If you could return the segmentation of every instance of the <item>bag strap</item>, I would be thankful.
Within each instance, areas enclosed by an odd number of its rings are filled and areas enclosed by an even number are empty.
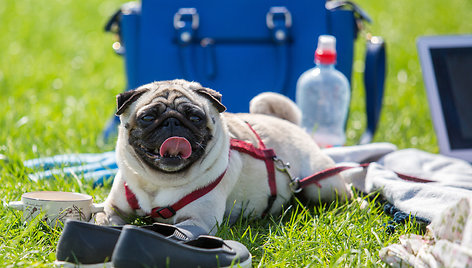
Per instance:
[[[366,101],[366,108],[367,126],[365,131],[361,137],[359,144],[363,144],[370,143],[376,130],[381,111],[384,88],[384,84],[386,72],[386,64],[385,43],[381,37],[372,37],[368,35],[366,47],[364,82]],[[372,20],[368,14],[355,3],[351,1],[337,0],[326,1],[326,8],[332,11],[340,9],[345,10],[349,10],[353,12],[354,17],[357,27],[355,36],[356,38],[358,32],[364,30],[365,23],[372,23]]]
[[[267,27],[271,30],[272,39],[276,46],[277,61],[279,66],[275,75],[276,82],[275,83],[275,88],[272,89],[282,94],[287,95],[288,92],[286,92],[287,88],[286,86],[288,70],[288,52],[289,48],[288,47],[289,31],[292,25],[292,17],[290,11],[284,7],[271,7],[269,11],[266,16],[266,23]]]
[[[375,36],[368,39],[367,43],[366,52],[364,77],[367,123],[367,127],[360,140],[359,144],[365,144],[370,143],[376,130],[382,106],[382,102],[384,91],[384,85],[386,73],[386,60],[385,43],[381,37]]]
[[[194,81],[198,81],[195,74],[191,60],[194,54],[192,49],[195,48],[191,45],[195,39],[195,34],[198,29],[199,25],[199,15],[196,8],[180,8],[176,14],[175,12],[173,24],[177,35],[177,41],[179,45],[179,58],[180,64],[183,69],[182,71],[184,76],[187,80]]]

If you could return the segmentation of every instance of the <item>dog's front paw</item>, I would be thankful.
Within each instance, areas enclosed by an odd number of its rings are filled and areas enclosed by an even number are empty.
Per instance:
[[[109,221],[108,217],[105,212],[99,212],[95,214],[94,215],[91,219],[90,222],[99,225],[110,225],[110,221]]]

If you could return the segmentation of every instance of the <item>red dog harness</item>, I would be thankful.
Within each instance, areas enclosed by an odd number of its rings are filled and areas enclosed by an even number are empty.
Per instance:
[[[268,182],[270,190],[270,195],[267,208],[264,210],[263,215],[267,214],[270,210],[277,196],[277,189],[275,177],[275,168],[274,161],[280,161],[276,156],[274,150],[266,147],[261,138],[248,122],[247,124],[258,140],[258,149],[251,143],[235,139],[230,139],[230,149],[235,150],[239,152],[248,154],[257,159],[264,160],[268,175]],[[297,193],[310,184],[314,184],[321,188],[321,184],[319,182],[325,179],[338,174],[345,170],[353,168],[367,168],[370,163],[367,163],[354,166],[339,166],[326,169],[309,176],[302,179],[292,177],[288,171],[289,165],[282,162],[283,169],[278,169],[286,173],[291,179],[290,187],[293,193]],[[166,219],[175,215],[177,211],[192,202],[208,193],[218,185],[226,173],[226,169],[216,180],[204,187],[196,190],[187,195],[172,205],[165,207],[159,207],[153,208],[149,216],[156,218],[162,218]],[[135,195],[126,184],[124,184],[127,201],[132,209],[137,210],[141,208]],[[428,183],[433,181],[415,177],[395,172],[401,179],[421,183]]]
[[[230,149],[233,150],[248,154],[257,159],[264,160],[268,174],[268,182],[270,190],[270,196],[268,202],[268,206],[263,213],[264,216],[271,208],[276,198],[277,194],[275,175],[274,159],[276,156],[274,150],[266,147],[261,138],[248,122],[248,126],[255,135],[258,141],[258,149],[251,143],[235,139],[230,139]],[[149,215],[153,218],[162,218],[166,219],[175,215],[177,211],[190,203],[203,196],[215,188],[223,178],[226,172],[226,169],[217,179],[208,185],[200,189],[198,189],[185,196],[174,204],[166,207],[154,207]],[[126,197],[129,204],[132,209],[137,210],[141,208],[135,194],[129,188],[126,183],[124,184]]]
[[[203,188],[196,190],[185,196],[173,205],[165,207],[156,207],[152,209],[149,215],[153,218],[162,218],[166,219],[171,217],[175,215],[177,211],[185,206],[190,203],[203,196],[209,192],[217,186],[224,176],[226,172],[226,169],[217,179],[208,185]],[[124,184],[126,197],[129,204],[132,209],[137,210],[141,208],[135,195],[129,188],[126,183]]]
[[[262,216],[265,216],[270,210],[277,196],[277,189],[275,175],[275,171],[274,162],[276,155],[274,150],[270,148],[267,148],[260,137],[250,124],[246,122],[251,131],[253,132],[256,137],[258,141],[258,149],[253,144],[243,141],[236,139],[230,139],[230,148],[237,151],[248,154],[257,159],[263,160],[265,162],[266,168],[268,175],[268,182],[270,191],[270,195],[268,200],[268,204],[267,208],[263,212]]]

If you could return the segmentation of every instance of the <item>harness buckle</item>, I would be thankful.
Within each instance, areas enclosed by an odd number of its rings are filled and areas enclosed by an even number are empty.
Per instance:
[[[273,159],[276,165],[276,168],[280,171],[288,174],[291,179],[293,177],[288,173],[288,169],[290,169],[290,163],[286,162],[288,163],[283,162],[283,160],[282,160],[276,156],[274,156]]]
[[[301,192],[302,190],[302,189],[299,184],[299,182],[300,178],[298,177],[294,178],[289,184],[289,186],[292,192],[296,194],[297,193]]]
[[[165,207],[153,209],[152,213],[154,214],[153,217],[160,217],[164,219],[170,218],[176,214],[176,212],[173,208],[169,206],[170,207]]]
[[[289,186],[292,192],[295,193],[299,193],[302,189],[299,185],[298,181],[301,179],[298,177],[293,177],[289,171],[290,167],[290,163],[286,162],[285,162],[276,156],[274,156],[273,159],[275,166],[278,170],[287,174],[290,180]]]

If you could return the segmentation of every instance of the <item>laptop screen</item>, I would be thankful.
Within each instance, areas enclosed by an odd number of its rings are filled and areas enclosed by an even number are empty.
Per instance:
[[[419,56],[426,90],[432,118],[439,145],[440,153],[459,158],[472,162],[472,35],[458,35],[454,36],[427,36],[421,37],[417,40]]]
[[[472,147],[472,47],[460,47],[458,48],[431,48],[430,51],[440,99],[448,134],[451,149],[456,149]]]

